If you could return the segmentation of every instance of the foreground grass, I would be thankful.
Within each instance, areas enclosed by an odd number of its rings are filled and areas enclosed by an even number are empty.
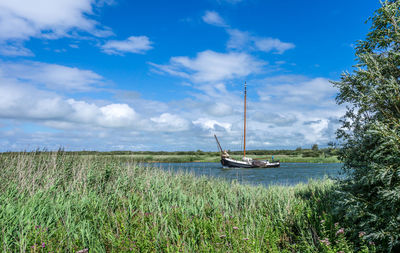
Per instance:
[[[10,155],[0,155],[0,247],[3,252],[27,251],[36,252],[74,252],[88,249],[92,252],[178,252],[336,252],[340,251],[349,252],[355,250],[374,251],[365,246],[356,248],[341,231],[341,227],[329,213],[332,207],[333,191],[336,185],[331,181],[320,181],[294,187],[273,186],[268,188],[247,185],[204,177],[195,177],[191,174],[179,173],[137,166],[133,161],[126,163],[115,157],[107,156],[66,156],[61,152],[47,153],[17,153]]]

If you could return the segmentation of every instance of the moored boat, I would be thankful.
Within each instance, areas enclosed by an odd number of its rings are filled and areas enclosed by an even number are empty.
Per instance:
[[[216,135],[214,135],[215,138],[217,142],[221,155],[221,163],[223,167],[242,168],[268,168],[279,167],[280,165],[280,161],[278,161],[260,160],[253,159],[249,157],[243,157],[242,160],[238,160],[231,158],[227,151],[222,149]]]
[[[244,151],[242,160],[238,160],[231,158],[227,151],[222,149],[218,139],[216,135],[214,134],[221,156],[221,163],[224,167],[247,168],[264,168],[279,167],[280,165],[280,161],[259,160],[253,159],[249,157],[246,157],[246,107],[247,89],[246,84],[245,82],[244,95],[244,148],[243,152]]]

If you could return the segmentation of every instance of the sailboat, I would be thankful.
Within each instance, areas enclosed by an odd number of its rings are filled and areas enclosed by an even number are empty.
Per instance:
[[[227,151],[222,149],[222,148],[218,139],[216,135],[214,134],[221,156],[221,162],[222,166],[226,167],[245,168],[266,168],[277,167],[281,166],[279,161],[260,160],[256,160],[249,157],[246,157],[246,106],[247,90],[247,86],[245,81],[244,92],[244,139],[243,141],[244,145],[243,156],[242,160],[238,160],[231,158]]]

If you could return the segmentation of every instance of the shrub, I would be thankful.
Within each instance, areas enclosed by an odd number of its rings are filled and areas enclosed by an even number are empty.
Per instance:
[[[342,145],[340,152],[340,157],[344,163],[344,170],[347,175],[346,179],[342,181],[341,200],[338,207],[338,213],[348,225],[352,227],[351,233],[354,239],[359,238],[359,233],[365,233],[364,240],[377,244],[378,250],[400,252],[400,90],[400,28],[400,1],[385,1],[372,19],[372,27],[365,40],[358,43],[356,50],[356,57],[358,61],[356,68],[352,74],[344,73],[340,82],[334,82],[341,92],[337,97],[338,104],[348,104],[348,109],[342,121],[342,126],[338,131],[338,137]]]

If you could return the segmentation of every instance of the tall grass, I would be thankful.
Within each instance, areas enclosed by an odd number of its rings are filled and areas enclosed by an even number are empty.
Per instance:
[[[360,247],[347,240],[330,213],[335,185],[332,181],[318,181],[294,187],[273,186],[268,188],[247,185],[183,173],[179,173],[141,166],[132,161],[123,161],[111,156],[93,156],[65,155],[61,152],[34,152],[26,153],[0,154],[0,247],[3,252],[78,252],[130,252],[285,252],[331,252],[360,250],[369,251],[366,246]]]

